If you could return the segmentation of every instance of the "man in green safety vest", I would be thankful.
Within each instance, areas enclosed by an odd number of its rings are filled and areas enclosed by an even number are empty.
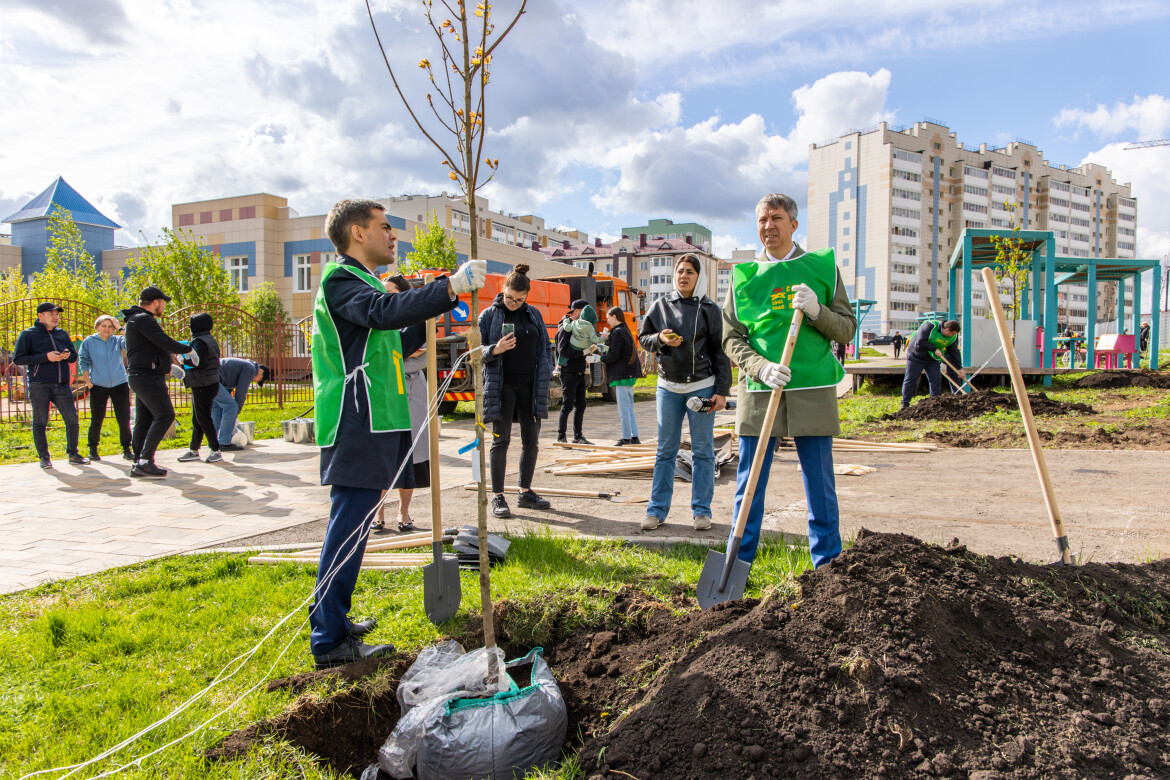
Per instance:
[[[411,421],[402,367],[403,355],[410,355],[425,342],[424,321],[456,308],[457,296],[483,287],[487,263],[471,260],[451,274],[421,288],[388,295],[378,277],[377,268],[395,264],[398,241],[382,205],[375,200],[349,199],[338,202],[326,217],[325,230],[339,257],[323,267],[313,313],[312,363],[316,410],[315,430],[320,452],[321,482],[331,486],[331,511],[320,558],[314,604],[310,612],[311,648],[317,668],[331,667],[392,652],[391,645],[368,645],[357,639],[372,630],[376,621],[351,622],[348,613],[373,517],[383,491],[392,486],[413,487]]]
[[[815,567],[825,564],[841,552],[839,516],[832,459],[832,440],[840,431],[836,386],[845,373],[829,342],[848,343],[853,339],[857,322],[831,248],[807,253],[791,240],[798,225],[796,201],[785,194],[770,194],[761,199],[756,208],[758,231],[764,247],[756,261],[737,264],[733,270],[731,287],[723,306],[723,348],[740,370],[736,422],[740,445],[733,518],[738,516],[756,447],[765,445],[767,452],[751,504],[738,558],[752,563],[758,544],[764,511],[764,500],[776,437],[793,436],[802,470],[808,509],[809,547]],[[779,365],[791,321],[797,308],[805,314],[790,366]],[[772,431],[761,431],[772,389],[785,388]]]
[[[917,389],[919,379],[924,370],[927,376],[930,396],[938,396],[943,392],[942,379],[942,363],[944,358],[959,370],[956,380],[960,382],[966,379],[966,373],[962,368],[961,354],[958,344],[960,324],[957,320],[948,320],[940,323],[929,321],[923,323],[910,341],[906,353],[906,363],[900,409],[906,409]]]

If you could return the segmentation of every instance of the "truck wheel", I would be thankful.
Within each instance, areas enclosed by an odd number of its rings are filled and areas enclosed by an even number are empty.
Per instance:
[[[438,415],[449,415],[455,413],[458,402],[456,401],[450,401],[444,400],[439,403],[438,408]]]
[[[600,394],[602,399],[608,402],[616,402],[616,397],[613,388],[607,384],[601,387]]]

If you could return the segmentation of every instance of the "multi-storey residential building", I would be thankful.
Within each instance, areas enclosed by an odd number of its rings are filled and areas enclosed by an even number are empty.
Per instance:
[[[551,244],[560,245],[565,241],[583,244],[589,242],[589,235],[579,231],[548,228],[543,218],[535,215],[521,215],[491,211],[487,198],[477,196],[476,205],[480,236],[505,245],[521,247],[536,251]],[[470,233],[470,217],[464,197],[445,193],[438,196],[410,195],[381,199],[389,214],[409,221],[426,224],[435,216],[441,226],[454,233]],[[404,238],[413,238],[413,234]]]
[[[710,255],[712,246],[712,236],[710,230],[704,226],[695,222],[681,223],[676,223],[669,219],[651,219],[648,225],[644,226],[622,228],[622,237],[632,237],[644,234],[654,238],[686,240],[690,244]]]
[[[810,147],[807,226],[809,249],[834,247],[851,297],[873,299],[884,332],[912,330],[921,313],[948,310],[947,264],[964,228],[1020,228],[1053,231],[1059,256],[1135,258],[1136,203],[1129,184],[1119,185],[1105,167],[1090,163],[1077,168],[1050,164],[1036,146],[1021,139],[998,148],[966,146],[943,124],[926,119],[904,129],[881,124]],[[1060,288],[1059,321],[1081,331],[1087,319],[1087,291],[1083,285]],[[1116,283],[1099,284],[1099,319],[1112,319],[1116,310]],[[987,310],[982,291],[973,291],[973,313],[979,316]],[[1126,308],[1132,303],[1132,283],[1126,285]]]
[[[634,238],[626,237],[606,245],[599,237],[591,243],[575,244],[567,240],[559,246],[543,248],[541,252],[551,260],[569,263],[578,269],[587,270],[592,263],[593,272],[612,275],[643,291],[647,308],[655,300],[668,294],[672,290],[674,263],[679,256],[689,253],[696,254],[704,264],[704,272],[708,280],[708,295],[712,297],[718,293],[711,280],[717,280],[718,258],[690,242],[693,236],[687,235],[681,239],[648,236],[645,232]]]

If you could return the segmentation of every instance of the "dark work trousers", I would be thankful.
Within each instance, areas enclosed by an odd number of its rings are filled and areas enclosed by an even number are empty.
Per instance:
[[[191,388],[192,400],[192,432],[190,450],[198,451],[205,436],[212,451],[218,452],[220,448],[215,426],[212,419],[212,406],[221,385],[218,381],[211,385],[202,387]]]
[[[131,446],[132,438],[130,428],[130,391],[128,383],[122,383],[113,387],[93,386],[90,391],[91,420],[88,432],[88,445],[91,450],[97,450],[100,443],[101,430],[106,413],[108,399],[112,404],[119,431],[120,444],[123,449]]]
[[[314,655],[322,655],[339,646],[349,634],[350,623],[347,617],[364,553],[373,511],[381,498],[382,490],[333,485],[330,492],[331,502],[330,516],[319,562],[314,603],[310,613],[311,637],[311,649]]]
[[[35,448],[40,458],[49,458],[49,452],[46,430],[51,403],[57,409],[66,428],[66,452],[70,455],[78,454],[79,425],[77,413],[70,385],[65,383],[29,382],[29,396],[32,404],[33,418],[32,429]]]
[[[562,406],[559,414],[558,437],[565,439],[569,414],[574,413],[573,421],[574,433],[576,437],[583,437],[583,418],[585,409],[586,391],[585,377],[583,373],[567,373],[562,370],[560,377],[562,386]]]
[[[517,385],[504,383],[501,388],[501,419],[493,422],[493,438],[490,453],[490,468],[493,493],[499,494],[503,492],[508,450],[514,415],[519,419],[522,445],[520,461],[519,487],[523,490],[530,489],[537,461],[540,421],[533,414],[533,384]]]
[[[901,345],[895,342],[893,345],[893,358],[898,359],[900,355]]]
[[[907,353],[906,364],[902,391],[901,408],[907,408],[916,390],[920,376],[924,370],[927,376],[930,397],[937,396],[942,394],[942,377],[940,369],[940,363],[932,358],[919,358]]]
[[[135,421],[132,440],[133,444],[133,451],[136,461],[153,462],[156,449],[175,419],[174,409],[168,394],[164,375],[140,375],[128,377],[130,388],[135,394]]]

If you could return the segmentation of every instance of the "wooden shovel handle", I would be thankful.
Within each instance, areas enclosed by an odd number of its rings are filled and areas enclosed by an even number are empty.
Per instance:
[[[748,476],[747,482],[734,529],[735,547],[742,537],[766,453],[771,432],[778,410],[784,388],[772,389],[770,400]],[[804,315],[803,310],[796,309],[794,313],[781,359],[780,365],[786,366],[790,364]]]
[[[1050,475],[1042,449],[1022,374],[1008,329],[1007,321],[1000,302],[994,274],[991,268],[983,267],[982,274],[1011,377],[1015,394],[1020,408],[1032,456],[1042,487],[1046,505],[1062,563],[1072,564],[1067,537],[1063,526]]]
[[[439,425],[437,391],[437,367],[436,320],[428,319],[425,324],[426,334],[426,376],[428,408],[434,403],[434,413],[429,417],[428,436],[429,469],[431,501],[432,544],[442,545],[441,498],[439,471]],[[434,275],[428,274],[425,278],[426,285],[434,282]]]

